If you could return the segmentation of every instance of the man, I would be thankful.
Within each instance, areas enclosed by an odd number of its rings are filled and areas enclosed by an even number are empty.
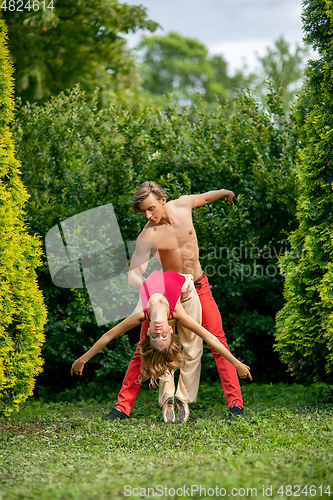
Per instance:
[[[182,196],[176,200],[166,202],[166,193],[159,185],[154,182],[145,181],[136,192],[133,204],[135,210],[140,212],[149,220],[137,240],[136,249],[132,259],[129,275],[129,284],[138,290],[143,283],[143,274],[146,270],[151,253],[161,261],[163,271],[173,270],[182,274],[192,274],[202,307],[202,326],[215,335],[229,350],[223,329],[221,317],[210,290],[207,277],[203,272],[199,260],[199,251],[197,238],[192,220],[192,209],[208,204],[223,198],[233,206],[235,196],[233,192],[223,189],[196,195]],[[140,344],[142,340],[142,335],[137,349],[131,360],[115,407],[106,418],[111,419],[123,419],[128,417],[140,388]],[[229,420],[232,421],[243,414],[243,402],[236,369],[228,361],[215,351],[211,349],[214,356],[222,387],[229,409]],[[141,332],[148,327],[143,324]]]

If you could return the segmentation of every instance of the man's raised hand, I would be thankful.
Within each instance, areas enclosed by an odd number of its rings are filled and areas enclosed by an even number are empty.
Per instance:
[[[231,191],[229,191],[227,195],[223,197],[225,200],[233,206],[234,206],[234,204],[235,194]]]

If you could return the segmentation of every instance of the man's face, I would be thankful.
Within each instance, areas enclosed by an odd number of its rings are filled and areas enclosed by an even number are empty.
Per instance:
[[[166,200],[164,197],[158,200],[153,193],[150,193],[145,200],[138,205],[140,212],[150,221],[155,224],[159,223],[164,215],[164,207]]]

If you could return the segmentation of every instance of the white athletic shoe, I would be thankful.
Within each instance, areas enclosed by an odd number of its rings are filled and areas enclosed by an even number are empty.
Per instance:
[[[174,399],[173,397],[169,397],[165,402],[162,407],[162,409],[163,419],[165,423],[173,423],[175,422],[174,403]]]
[[[177,397],[176,396],[175,400],[178,410],[179,410],[177,419],[179,423],[180,422],[187,422],[190,412],[188,404]]]

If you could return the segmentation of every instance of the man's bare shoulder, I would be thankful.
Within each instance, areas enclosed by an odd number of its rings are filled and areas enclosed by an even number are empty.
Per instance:
[[[172,207],[173,206],[182,207],[186,207],[190,208],[192,207],[192,203],[191,196],[189,195],[183,195],[178,198],[179,199],[171,200],[166,204]]]
[[[137,241],[142,241],[153,242],[154,240],[155,230],[156,226],[154,226],[154,224],[149,221],[148,222],[144,227],[139,235],[137,239]]]

